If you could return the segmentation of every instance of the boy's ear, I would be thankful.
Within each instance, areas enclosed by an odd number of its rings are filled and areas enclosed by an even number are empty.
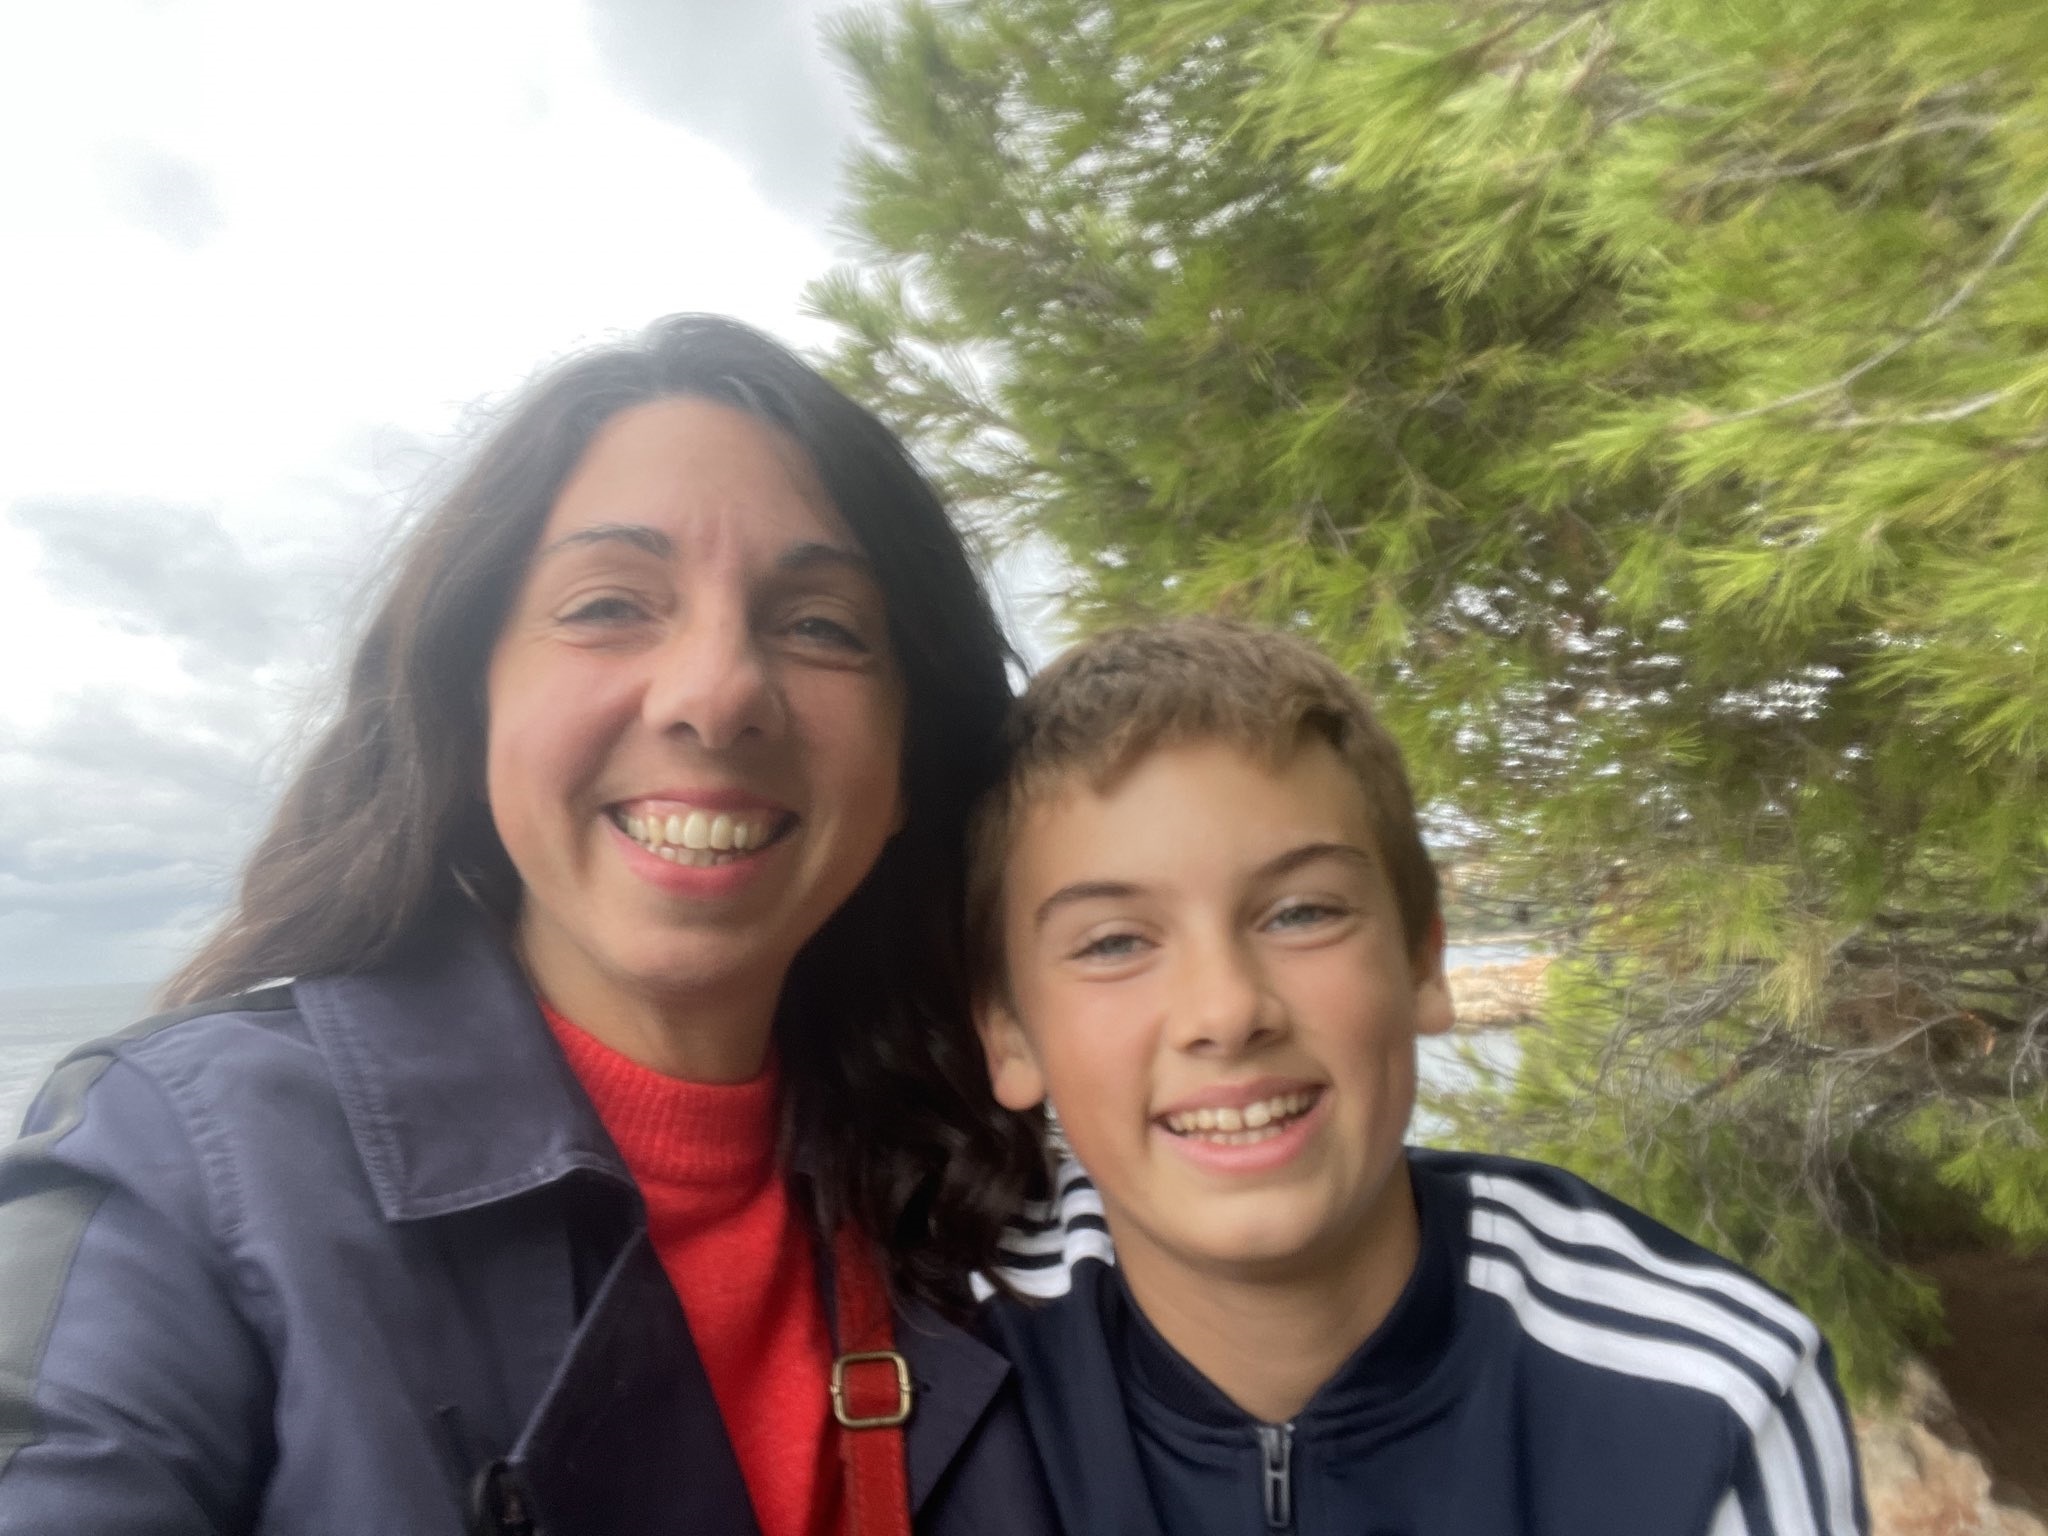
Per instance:
[[[1013,1111],[1029,1110],[1044,1101],[1047,1090],[1044,1076],[1028,1038],[1012,1009],[1000,1001],[984,1001],[976,1006],[976,1026],[984,1051],[993,1095],[1002,1106]]]
[[[1412,962],[1416,994],[1415,1030],[1418,1035],[1441,1035],[1453,1028],[1455,1017],[1444,964],[1445,927],[1440,913],[1432,918],[1419,953]]]

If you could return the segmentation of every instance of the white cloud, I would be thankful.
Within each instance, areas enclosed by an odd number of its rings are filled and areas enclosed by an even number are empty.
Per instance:
[[[0,784],[12,809],[0,827],[0,984],[146,973],[186,938],[244,851],[282,740],[339,629],[341,596],[476,402],[506,396],[554,356],[680,308],[731,312],[800,344],[818,334],[797,312],[802,285],[827,262],[823,237],[770,204],[734,154],[623,97],[600,61],[582,0],[358,0],[347,8],[250,0],[72,0],[0,12],[0,422],[0,723]],[[251,666],[251,651],[284,634],[302,617],[305,642]],[[250,611],[209,615],[210,600]]]
[[[802,288],[831,255],[817,219],[850,117],[832,71],[806,38],[835,0],[356,0],[346,7],[267,0],[52,0],[0,12],[0,486],[0,855],[0,986],[160,975],[218,905],[276,786],[284,736],[333,662],[351,594],[393,520],[443,462],[474,404],[502,398],[561,353],[684,308],[733,313],[801,346],[824,336],[798,309]],[[1004,562],[1010,616],[1040,660],[1057,565],[1029,546]]]
[[[9,363],[0,383],[0,495],[92,491],[222,500],[227,516],[290,471],[330,456],[338,430],[377,420],[442,431],[466,400],[510,387],[540,362],[580,341],[683,307],[723,310],[792,332],[801,284],[825,259],[820,238],[767,207],[733,157],[615,97],[597,65],[582,8],[565,0],[366,0],[346,8],[219,0],[160,5],[75,0],[10,11],[0,38],[0,141],[35,147],[0,166],[0,334]]]

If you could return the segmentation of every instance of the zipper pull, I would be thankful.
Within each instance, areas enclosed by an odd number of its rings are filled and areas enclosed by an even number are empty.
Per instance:
[[[1292,1530],[1294,1520],[1291,1484],[1292,1423],[1277,1425],[1260,1425],[1257,1429],[1262,1455],[1262,1487],[1266,1527],[1272,1531]]]
[[[505,1460],[491,1462],[479,1473],[472,1491],[472,1536],[541,1536],[532,1517],[516,1474]]]

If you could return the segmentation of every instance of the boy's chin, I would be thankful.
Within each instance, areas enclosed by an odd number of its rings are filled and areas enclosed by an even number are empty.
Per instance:
[[[1211,1221],[1182,1222],[1181,1252],[1201,1268],[1246,1280],[1283,1281],[1314,1270],[1316,1255],[1332,1246],[1331,1224],[1311,1214],[1272,1209],[1269,1195],[1266,1210],[1222,1215]]]
[[[1371,1267],[1375,1253],[1396,1235],[1388,1226],[1394,1192],[1389,1179],[1361,1207],[1358,1191],[1301,1188],[1248,1190],[1221,1197],[1176,1200],[1170,1218],[1149,1229],[1186,1267],[1248,1283],[1283,1283]]]

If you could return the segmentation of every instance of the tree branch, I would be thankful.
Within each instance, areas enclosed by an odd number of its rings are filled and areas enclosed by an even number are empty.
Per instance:
[[[1364,7],[1365,0],[1346,0],[1346,2],[1322,29],[1319,35],[1318,47],[1320,52],[1327,54],[1334,50],[1337,33]]]
[[[2001,118],[1982,116],[1960,116],[1896,129],[1866,143],[1851,146],[1814,159],[1789,165],[1768,165],[1725,171],[1712,177],[1709,184],[1721,184],[1788,179],[1817,172],[1910,139],[1966,128],[1988,131],[2001,123]]]
[[[1968,398],[1950,406],[1919,412],[1884,415],[1850,414],[1819,421],[1814,424],[1824,430],[1843,431],[1888,427],[1945,424],[1966,419],[2008,398],[2017,386],[2007,386]]]
[[[2004,263],[2036,220],[2048,209],[2048,188],[2044,190],[2004,234],[1985,261],[1941,305],[1899,339],[1875,353],[1836,378],[1758,406],[1684,423],[1684,430],[1700,430],[1761,417],[1842,390],[1894,358],[1942,325],[1970,298],[1994,270]]]

